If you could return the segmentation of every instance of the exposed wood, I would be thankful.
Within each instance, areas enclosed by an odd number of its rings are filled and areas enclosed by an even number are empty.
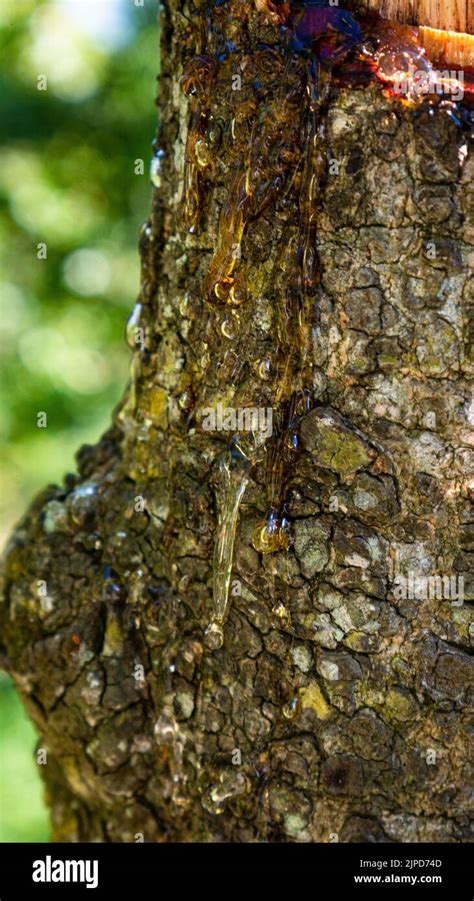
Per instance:
[[[420,26],[420,39],[433,63],[443,60],[459,67],[474,67],[474,2],[470,0],[346,0],[345,6],[355,9],[377,12],[384,18],[402,24]]]
[[[362,0],[361,5],[370,10],[377,11],[385,18],[407,24],[420,25],[443,30],[470,33],[474,32],[474,5],[471,0]]]
[[[452,31],[444,31],[432,28],[424,27],[420,27],[420,36],[421,42],[425,48],[430,59],[435,62],[441,59],[447,60],[452,65],[468,67],[474,67],[474,36],[463,33],[456,33]]]

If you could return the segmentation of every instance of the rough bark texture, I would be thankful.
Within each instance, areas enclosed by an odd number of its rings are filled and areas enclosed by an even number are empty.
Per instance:
[[[464,575],[467,599],[469,563],[468,308],[473,299],[472,154],[466,130],[441,109],[411,109],[376,86],[334,88],[328,101],[324,157],[340,164],[319,182],[316,242],[322,276],[312,296],[311,352],[295,371],[313,397],[299,424],[300,451],[286,469],[285,493],[289,522],[290,549],[262,555],[251,546],[254,528],[268,510],[267,468],[257,461],[242,502],[233,563],[233,586],[221,649],[207,649],[203,637],[212,615],[212,559],[216,528],[216,467],[230,435],[202,430],[197,411],[212,405],[272,407],[286,400],[281,355],[290,356],[291,324],[283,341],[281,288],[297,243],[299,175],[305,137],[306,67],[297,56],[285,60],[277,26],[248,3],[227,4],[214,11],[215,32],[207,44],[208,59],[221,52],[210,92],[187,98],[177,83],[192,55],[204,52],[194,4],[167,0],[164,13],[159,146],[164,150],[162,186],[155,191],[150,220],[141,237],[143,277],[140,300],[147,345],[134,354],[133,382],[109,434],[78,453],[79,475],[41,493],[20,525],[7,550],[1,619],[3,655],[48,753],[44,776],[56,840],[164,840],[467,841],[469,833],[468,717],[472,683],[469,649],[473,637],[471,607],[442,598],[404,599],[394,592],[395,573]],[[250,158],[262,208],[249,212],[234,275],[241,305],[211,303],[205,286],[212,252],[232,226],[232,198],[241,168]],[[198,169],[188,146],[188,177],[202,209],[200,228],[192,235],[180,226],[186,135],[193,114],[208,154]],[[241,91],[232,88],[234,73],[242,74]],[[234,41],[235,53],[222,53],[225,41]]]

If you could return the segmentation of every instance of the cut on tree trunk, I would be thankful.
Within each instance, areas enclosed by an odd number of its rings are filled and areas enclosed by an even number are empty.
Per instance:
[[[419,38],[431,60],[435,62],[439,60],[462,67],[474,68],[474,5],[465,0],[348,0],[347,7],[376,13],[388,20],[406,25],[419,26]]]
[[[471,33],[474,31],[474,9],[470,0],[356,0],[360,8],[376,12],[386,19],[406,24],[419,25],[447,31]]]
[[[468,315],[474,296],[471,271],[474,255],[471,119],[468,107],[441,96],[408,102],[378,84],[360,51],[357,19],[339,17],[305,20],[297,35],[256,4],[239,0],[217,5],[166,0],[162,17],[162,66],[151,214],[141,236],[142,287],[126,333],[133,350],[132,379],[112,427],[95,446],[78,451],[78,474],[40,494],[15,532],[6,554],[0,614],[2,653],[47,752],[47,766],[41,766],[56,841],[469,841],[469,713],[472,702],[472,493],[469,421],[471,336]]]

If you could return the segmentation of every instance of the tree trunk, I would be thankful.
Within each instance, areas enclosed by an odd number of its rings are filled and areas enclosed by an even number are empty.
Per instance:
[[[466,112],[447,101],[411,106],[388,94],[343,51],[331,83],[329,61],[291,47],[272,4],[232,1],[208,10],[202,2],[167,0],[163,12],[159,135],[152,169],[155,186],[151,216],[141,235],[142,286],[127,332],[134,349],[131,385],[109,431],[96,446],[78,452],[78,475],[43,491],[17,529],[6,554],[4,599],[0,607],[3,655],[47,752],[44,777],[56,841],[466,841],[468,837],[468,722],[470,663],[469,553],[468,308],[474,294],[468,271],[474,257],[472,157]]]

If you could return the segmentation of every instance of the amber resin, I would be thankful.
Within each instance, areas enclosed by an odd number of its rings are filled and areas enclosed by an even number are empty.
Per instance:
[[[215,539],[212,611],[205,641],[214,650],[223,644],[223,629],[228,610],[233,553],[240,506],[252,472],[264,474],[268,510],[253,532],[252,545],[262,555],[288,550],[291,542],[286,504],[287,492],[298,451],[298,423],[315,402],[312,390],[312,331],[317,320],[321,272],[317,249],[319,202],[327,175],[326,117],[332,86],[361,88],[375,78],[405,104],[433,103],[452,113],[456,105],[449,93],[460,88],[454,77],[438,76],[418,38],[417,29],[385,22],[373,16],[358,20],[347,10],[314,2],[284,3],[254,0],[259,13],[275,30],[275,44],[256,48],[242,59],[232,40],[220,38],[224,22],[228,39],[233,33],[233,22],[249,21],[249,3],[207,3],[209,31],[203,38],[200,54],[190,61],[180,84],[191,101],[191,116],[186,145],[183,202],[185,228],[195,232],[206,203],[206,187],[216,165],[207,137],[214,118],[213,89],[220,80],[233,83],[243,71],[253,91],[229,90],[227,109],[231,109],[231,121],[223,126],[223,148],[229,159],[216,241],[203,283],[203,295],[215,312],[216,326],[226,340],[236,341],[235,320],[219,311],[239,307],[242,322],[255,301],[255,286],[248,277],[244,248],[254,221],[270,212],[284,214],[289,195],[288,209],[297,207],[297,222],[289,220],[285,232],[293,237],[279,251],[274,277],[274,345],[269,359],[251,361],[260,380],[270,382],[274,427],[257,458],[236,452],[239,435],[221,457],[216,492],[218,522]],[[279,76],[269,88],[278,99],[269,116],[265,101],[265,87],[259,82],[257,60]],[[231,348],[224,355],[231,383],[244,364],[240,353]],[[288,615],[284,604],[271,597],[283,625]],[[432,90],[428,96],[415,88],[423,74]],[[247,407],[260,403],[257,395],[239,398]]]
[[[192,113],[188,131],[185,155],[185,164],[183,202],[183,218],[185,226],[191,233],[196,231],[202,212],[205,180],[212,167],[212,156],[206,137],[208,124],[211,93],[217,70],[217,63],[213,58],[203,55],[192,59],[181,80],[181,88],[184,94],[191,98]]]

